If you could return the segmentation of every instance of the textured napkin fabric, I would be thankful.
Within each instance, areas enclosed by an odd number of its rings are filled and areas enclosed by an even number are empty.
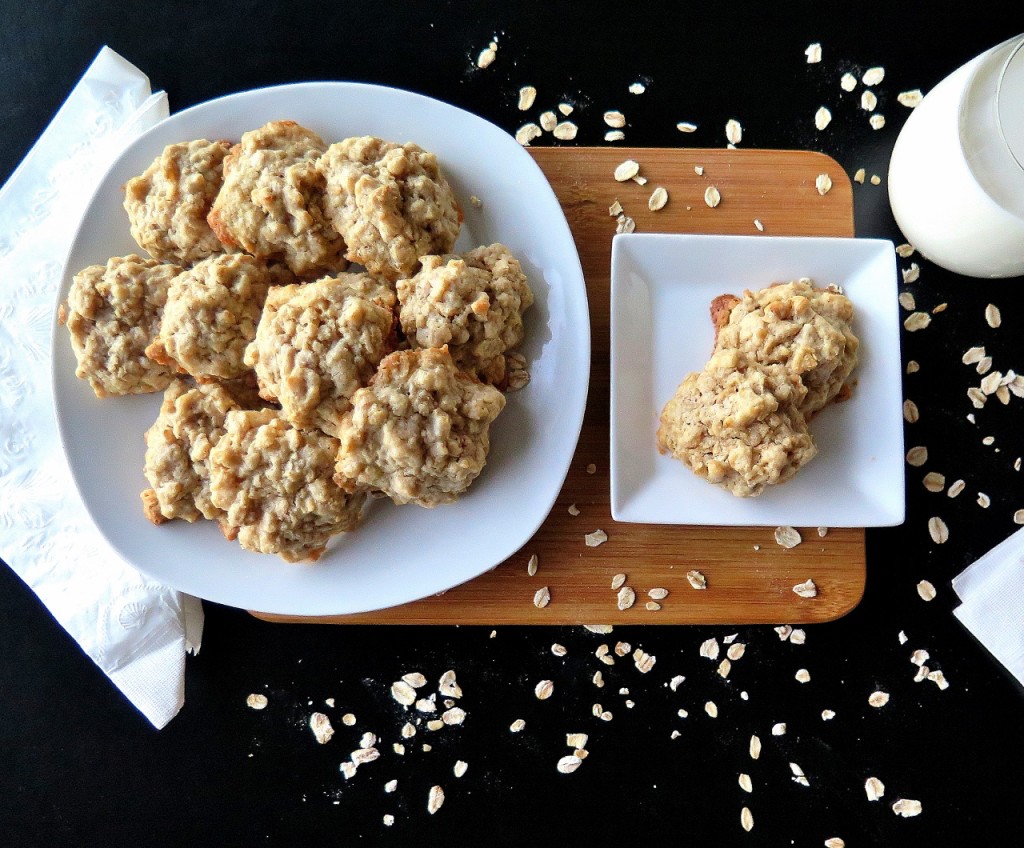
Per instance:
[[[21,165],[0,191],[0,555],[31,588],[73,638],[147,718],[159,729],[174,717],[183,705],[185,653],[199,650],[204,615],[199,601],[147,580],[112,551],[90,521],[70,477],[57,434],[51,387],[51,332],[65,258],[85,208],[105,170],[128,142],[169,115],[166,94],[152,94],[147,77],[112,50],[104,47]],[[55,343],[70,343],[59,332]]]
[[[1024,685],[1024,529],[1021,529],[984,555],[953,580],[953,587],[963,603],[953,613],[975,636],[1020,682]]]

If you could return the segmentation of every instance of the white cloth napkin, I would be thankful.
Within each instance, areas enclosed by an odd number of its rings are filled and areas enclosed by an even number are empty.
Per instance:
[[[953,613],[975,636],[1020,682],[1024,685],[1024,527],[980,558],[953,580],[953,588],[963,603]]]
[[[64,460],[54,419],[50,374],[53,313],[67,253],[83,211],[109,164],[128,142],[169,115],[166,93],[152,94],[147,76],[106,46],[98,55],[37,143],[0,191],[0,555],[31,588],[73,638],[156,728],[162,728],[183,706],[185,653],[199,651],[204,615],[199,601],[148,580],[116,555],[89,520]]]

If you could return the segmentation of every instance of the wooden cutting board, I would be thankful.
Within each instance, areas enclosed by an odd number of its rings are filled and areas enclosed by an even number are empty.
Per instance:
[[[609,306],[611,240],[617,225],[608,208],[617,199],[640,232],[680,232],[757,235],[756,218],[767,235],[853,236],[852,186],[841,165],[825,155],[803,151],[562,147],[531,149],[559,198],[576,241],[588,289],[592,335],[592,365],[590,391],[581,437],[566,481],[553,510],[535,536],[519,552],[493,570],[445,593],[395,608],[358,615],[306,618],[253,613],[272,621],[411,624],[680,624],[811,623],[832,620],[853,609],[862,597],[865,579],[865,530],[832,528],[822,539],[815,528],[801,528],[803,544],[785,550],[774,541],[773,528],[734,528],[624,524],[611,521],[609,502]],[[638,600],[632,608],[620,612],[610,583],[617,573],[624,573]],[[639,162],[647,185],[613,180],[614,167],[629,157]],[[648,210],[648,199],[656,185],[669,189],[669,203],[656,213]],[[819,594],[811,600],[796,596],[791,587],[812,576]],[[595,548],[585,546],[584,535],[599,528],[608,534],[608,542]],[[668,589],[659,610],[646,609],[649,589]],[[707,589],[694,591],[685,575],[697,569],[706,577]],[[722,201],[713,209],[704,202],[705,188],[716,185]],[[823,197],[815,187],[816,176],[825,173],[832,179],[832,189]],[[552,600],[545,609],[534,606],[534,593],[547,586]],[[532,554],[538,556],[538,573],[530,578],[526,566]]]

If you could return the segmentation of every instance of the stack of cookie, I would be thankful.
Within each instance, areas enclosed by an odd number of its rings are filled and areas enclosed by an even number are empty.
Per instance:
[[[169,145],[143,174],[127,182],[124,202],[134,239],[150,255],[117,257],[78,272],[60,316],[69,329],[81,376],[99,397],[164,391],[159,417],[146,433],[145,473],[151,487],[141,494],[145,513],[152,521],[211,519],[249,550],[278,554],[288,561],[317,560],[333,535],[357,528],[366,497],[383,494],[396,503],[430,507],[453,501],[467,490],[487,462],[490,425],[505,406],[504,391],[526,385],[525,359],[516,351],[524,337],[523,314],[534,299],[520,262],[498,243],[453,256],[462,221],[461,210],[435,156],[412,143],[401,145],[368,136],[327,145],[316,133],[291,121],[276,121],[243,135],[239,144],[202,140]]]
[[[689,373],[662,411],[657,437],[659,450],[680,459],[697,474],[741,497],[760,495],[768,486],[788,481],[817,451],[807,421],[834,399],[849,395],[847,382],[857,362],[859,341],[852,331],[853,305],[836,287],[815,288],[811,279],[803,278],[794,282],[774,285],[739,298],[727,294],[713,301],[711,312],[716,331],[715,352],[702,372]]]

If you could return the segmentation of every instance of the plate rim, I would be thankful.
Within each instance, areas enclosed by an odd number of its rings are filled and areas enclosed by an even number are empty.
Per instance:
[[[678,519],[628,514],[628,500],[623,501],[620,463],[622,459],[617,449],[618,399],[622,376],[618,373],[622,366],[619,352],[621,327],[618,327],[622,282],[616,270],[626,251],[635,250],[646,241],[704,241],[763,246],[767,243],[842,243],[846,246],[855,245],[854,250],[863,249],[872,259],[881,258],[891,267],[894,294],[897,288],[897,266],[894,243],[888,239],[876,237],[794,235],[759,235],[715,233],[649,232],[615,235],[612,245],[610,292],[610,389],[609,393],[610,487],[611,514],[614,520],[626,523],[643,523],[666,526],[706,526],[731,527],[774,526],[777,521],[752,522],[745,519],[695,522]],[[831,525],[860,528],[900,526],[906,521],[906,476],[901,447],[899,462],[893,454],[891,474],[898,477],[900,497],[891,509],[877,507],[884,516],[870,521],[833,521]],[[901,377],[901,339],[898,335],[895,342],[896,377]],[[898,306],[894,304],[883,307],[898,320]],[[900,426],[898,442],[905,448],[904,434]],[[902,422],[902,415],[889,411],[895,421]]]
[[[534,158],[502,128],[483,117],[449,102],[402,88],[355,81],[323,80],[276,84],[224,94],[174,112],[128,142],[105,167],[90,194],[63,259],[61,281],[54,301],[50,333],[49,401],[63,458],[86,515],[113,553],[148,578],[213,602],[242,609],[256,609],[269,614],[295,616],[318,616],[366,613],[411,603],[466,583],[499,565],[529,542],[546,520],[562,490],[578,446],[589,396],[592,357],[592,331],[589,315],[589,295],[575,239],[557,195]],[[574,339],[575,359],[580,361],[581,375],[577,385],[565,395],[576,403],[560,412],[560,428],[566,431],[569,448],[555,466],[557,482],[533,520],[515,535],[518,540],[510,549],[507,543],[496,561],[493,554],[480,559],[487,564],[473,568],[474,573],[426,592],[407,593],[406,597],[339,609],[337,604],[322,603],[318,595],[314,603],[271,602],[257,605],[236,603],[222,595],[216,598],[155,572],[125,553],[98,518],[94,506],[86,497],[68,448],[68,419],[61,409],[59,382],[66,377],[58,369],[56,346],[66,342],[66,331],[59,321],[60,305],[65,301],[75,271],[70,264],[86,228],[88,215],[109,179],[125,158],[172,123],[184,122],[194,114],[227,104],[306,89],[323,91],[327,87],[339,93],[354,91],[409,99],[431,109],[449,110],[508,139],[504,147],[534,177],[557,213],[549,224],[560,230],[559,239],[566,247],[558,266],[567,278],[561,285],[577,288],[567,301],[576,307],[565,312],[578,318]]]

